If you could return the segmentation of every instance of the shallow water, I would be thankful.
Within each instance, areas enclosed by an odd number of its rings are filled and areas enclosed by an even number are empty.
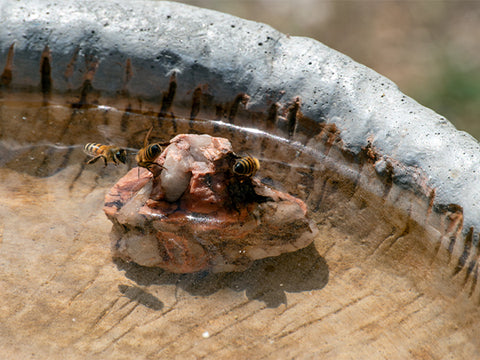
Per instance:
[[[433,353],[438,349],[467,357],[477,352],[478,290],[472,282],[470,296],[458,296],[458,286],[442,259],[448,259],[448,252],[441,249],[433,258],[429,248],[416,240],[423,230],[411,219],[373,194],[366,193],[353,182],[359,175],[358,168],[335,160],[335,148],[328,148],[322,142],[306,147],[254,129],[242,128],[217,121],[192,122],[178,119],[162,119],[146,114],[125,114],[107,106],[76,110],[60,106],[21,106],[16,103],[1,106],[0,187],[0,285],[4,295],[0,300],[0,345],[6,358],[38,356],[45,358],[113,358],[137,354],[139,346],[146,349],[146,358],[170,357],[174,354],[215,358],[226,356],[236,349],[243,348],[247,357],[255,357],[260,352],[268,358],[283,356],[286,348],[292,357],[304,355],[306,351],[324,358],[405,358]],[[207,133],[230,138],[237,153],[247,153],[260,158],[262,167],[258,175],[264,182],[305,199],[321,231],[314,244],[297,252],[255,262],[251,268],[241,273],[212,274],[207,272],[179,275],[111,259],[109,234],[111,225],[102,210],[105,192],[133,166],[134,151],[142,145],[146,131],[155,124],[150,141],[166,141],[179,132]],[[126,165],[84,164],[89,157],[82,152],[82,144],[93,141],[117,144],[129,148],[132,154]],[[452,339],[444,329],[458,328],[456,337]]]

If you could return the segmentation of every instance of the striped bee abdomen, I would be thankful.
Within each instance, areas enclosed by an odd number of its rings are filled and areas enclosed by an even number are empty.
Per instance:
[[[84,147],[84,152],[92,156],[97,156],[101,154],[103,150],[101,148],[106,146],[98,143],[87,143]]]
[[[237,160],[234,165],[233,168],[233,172],[238,175],[247,176],[252,176],[257,172],[260,167],[260,165],[258,159],[250,156],[246,156],[248,157],[243,157]]]
[[[136,156],[136,159],[138,166],[143,167],[148,169],[150,166],[154,164],[154,160],[160,155],[162,151],[162,147],[157,143],[155,143],[147,146],[139,150]]]

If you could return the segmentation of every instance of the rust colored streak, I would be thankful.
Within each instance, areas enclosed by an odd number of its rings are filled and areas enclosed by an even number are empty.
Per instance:
[[[198,87],[194,90],[192,98],[192,103],[190,116],[190,120],[195,120],[195,119],[198,114],[200,110],[201,101],[202,91],[201,87]]]
[[[130,103],[129,103],[125,109],[122,115],[121,121],[120,126],[121,124],[121,129],[124,133],[126,130],[127,132],[130,115],[129,115],[132,111],[132,107]]]
[[[215,119],[216,121],[220,121],[223,117],[224,111],[223,107],[220,105],[216,105],[215,110]]]
[[[468,277],[471,273],[472,274],[473,280],[472,280],[470,289],[468,295],[470,297],[472,297],[479,279],[478,278],[478,258],[470,261],[467,271],[466,277]],[[465,280],[465,285],[467,281],[467,278]]]
[[[50,49],[46,45],[41,55],[40,69],[41,77],[41,90],[44,96],[50,94],[52,86],[51,70]]]
[[[3,72],[0,78],[0,86],[7,86],[11,83],[12,79],[13,55],[14,57],[14,43],[12,43],[8,51],[6,64]]]
[[[429,205],[427,211],[427,217],[431,215],[433,207],[436,194],[436,190],[434,189],[432,189],[429,195]]]
[[[177,87],[176,74],[175,72],[171,75],[170,80],[169,87],[168,91],[163,93],[162,102],[160,111],[158,115],[159,118],[165,118],[170,109],[172,104],[175,97]]]
[[[80,49],[78,46],[75,50],[71,59],[67,65],[66,69],[64,73],[65,78],[68,83],[69,83],[69,79],[73,76],[75,64],[77,60],[79,51]]]
[[[392,163],[389,161],[386,162],[386,167],[384,176],[385,188],[383,196],[385,199],[389,193],[390,192],[393,185],[394,169]]]
[[[469,231],[464,240],[464,247],[462,255],[459,257],[457,265],[454,271],[454,275],[458,274],[463,268],[465,265],[469,257],[472,246],[474,230],[472,226],[469,230]]]
[[[296,97],[293,103],[288,107],[287,122],[287,128],[288,136],[291,137],[294,135],[296,126],[298,113],[300,108],[300,98]]]
[[[319,121],[313,119],[305,116],[300,112],[297,116],[297,121],[295,131],[296,134],[301,134],[305,136],[309,139],[316,136],[321,132],[322,128],[319,124]],[[318,120],[322,119],[321,116]]]
[[[239,108],[239,104],[243,104],[245,107],[248,102],[250,98],[250,96],[244,93],[239,93],[236,97],[230,109],[229,115],[228,117],[229,123],[233,124]]]
[[[127,58],[125,66],[125,72],[124,85],[125,88],[131,79],[133,75],[133,70],[130,58]]]
[[[84,77],[84,82],[88,80],[88,81],[92,82],[99,64],[98,60],[93,59],[93,56],[87,56],[89,57],[85,57],[86,73]]]
[[[90,106],[87,100],[87,96],[93,89],[92,82],[99,64],[98,60],[94,60],[92,56],[85,57],[86,72],[84,76],[84,80],[82,86],[79,101],[71,104],[72,108],[76,108],[77,109],[82,108],[86,108],[90,107]]]
[[[266,120],[266,126],[267,130],[271,130],[274,129],[277,123],[278,118],[278,114],[279,104],[277,103],[273,103],[269,108]]]
[[[450,242],[448,246],[449,256],[449,263],[451,259],[450,259],[456,240],[460,234],[463,227],[463,212],[454,212],[446,216],[450,220],[446,230],[446,234],[450,234]],[[454,206],[459,206],[454,204],[450,204]]]
[[[82,108],[86,108],[90,106],[88,106],[87,97],[88,93],[92,91],[93,88],[90,80],[86,79],[83,84],[82,86],[80,98],[78,102],[74,103],[71,104],[72,108],[78,109]]]
[[[325,144],[325,155],[329,155],[328,154],[331,148],[335,142],[338,138],[338,130],[335,124],[321,124],[319,125],[323,127],[322,128],[318,135],[319,139],[323,139],[323,140]]]

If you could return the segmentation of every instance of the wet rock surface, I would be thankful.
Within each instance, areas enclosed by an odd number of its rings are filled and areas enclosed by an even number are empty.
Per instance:
[[[185,273],[209,269],[215,272],[245,270],[255,260],[301,249],[310,244],[317,233],[315,225],[308,220],[306,205],[300,200],[290,195],[267,187],[256,178],[234,174],[232,168],[237,158],[228,140],[207,135],[179,135],[171,140],[170,144],[156,160],[157,167],[152,170],[134,168],[115,185],[106,196],[104,211],[113,223],[111,237],[114,256],[146,266],[157,266],[172,272]]]

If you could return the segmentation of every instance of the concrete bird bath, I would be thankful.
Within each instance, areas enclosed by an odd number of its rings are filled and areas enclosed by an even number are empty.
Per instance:
[[[0,268],[1,308],[0,347],[3,358],[95,359],[144,358],[311,358],[334,359],[475,358],[480,350],[479,338],[478,233],[480,218],[479,143],[469,135],[456,129],[444,118],[402,94],[390,80],[311,39],[286,36],[263,24],[175,3],[140,1],[1,2],[0,7],[0,181]],[[112,142],[130,149],[141,148],[146,130],[153,126],[152,141],[166,141],[181,133],[206,134],[228,138],[237,152],[251,153],[263,163],[258,178],[305,201],[320,232],[312,245],[299,251],[258,261],[244,272],[215,274],[208,272],[181,275],[111,259],[109,240],[111,224],[102,212],[105,193],[133,164],[103,167],[101,162],[86,167],[82,146],[88,142]]]

